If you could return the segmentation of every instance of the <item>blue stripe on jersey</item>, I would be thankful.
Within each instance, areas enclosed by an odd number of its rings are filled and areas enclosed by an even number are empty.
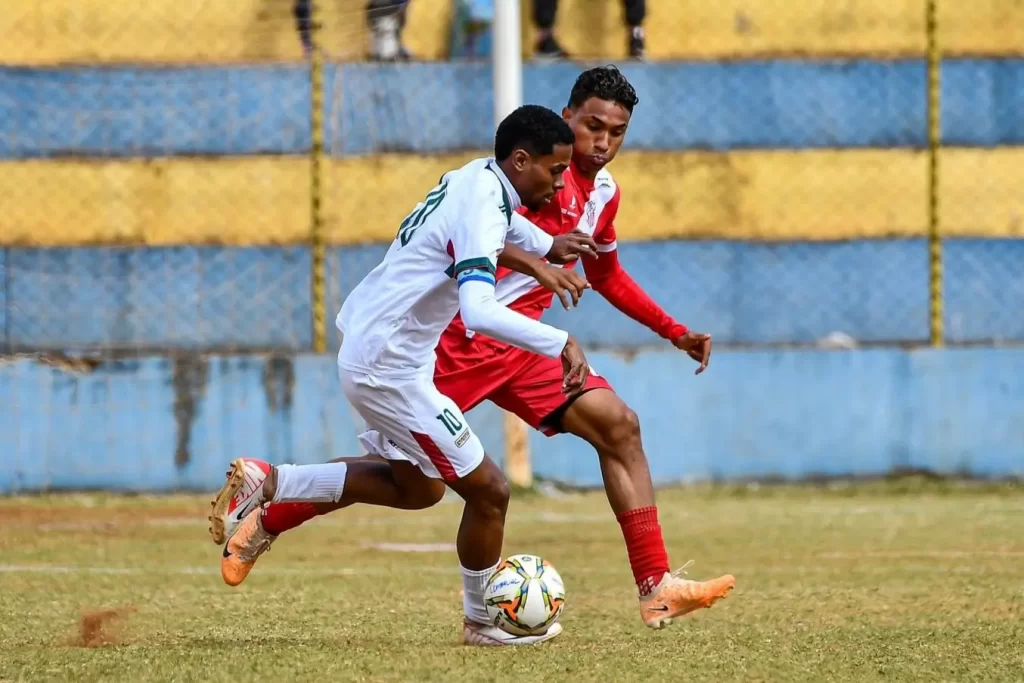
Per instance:
[[[458,275],[457,280],[459,286],[470,281],[478,281],[487,283],[495,286],[495,280],[493,275],[481,270],[470,270],[468,271],[464,271]]]

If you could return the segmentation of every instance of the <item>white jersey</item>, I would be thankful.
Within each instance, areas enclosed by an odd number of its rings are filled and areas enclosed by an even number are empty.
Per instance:
[[[431,363],[441,334],[460,309],[460,285],[476,282],[489,283],[492,301],[496,263],[506,239],[536,253],[544,254],[552,242],[541,231],[509,233],[512,214],[520,205],[519,196],[493,158],[478,159],[445,174],[439,182],[403,221],[383,261],[361,281],[344,302],[335,322],[344,337],[338,359],[340,366],[376,376],[410,376]],[[556,357],[568,335],[502,308],[500,314],[505,340]],[[491,321],[496,313],[492,310],[486,321]],[[523,319],[510,322],[508,315]],[[521,343],[525,338],[533,347]]]

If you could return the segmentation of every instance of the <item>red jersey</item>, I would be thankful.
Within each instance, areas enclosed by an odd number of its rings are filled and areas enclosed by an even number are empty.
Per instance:
[[[518,211],[544,231],[553,236],[563,235],[578,229],[592,236],[602,252],[608,253],[616,249],[614,220],[618,207],[620,192],[607,169],[599,172],[593,183],[579,175],[571,164],[563,176],[565,185],[545,207],[535,213],[522,208]],[[544,311],[552,305],[553,293],[542,287],[532,277],[500,267],[497,272],[496,297],[501,304],[534,319],[540,319]],[[589,277],[591,263],[584,263],[585,271]],[[563,267],[573,268],[575,264],[570,263]]]
[[[571,164],[563,175],[564,186],[545,207],[535,212],[522,208],[518,211],[549,235],[557,236],[579,230],[593,237],[598,246],[599,258],[581,257],[586,277],[593,288],[617,308],[666,339],[672,340],[686,333],[686,327],[676,322],[655,303],[626,272],[619,263],[614,222],[620,201],[620,191],[607,169],[602,169],[592,182],[580,175],[575,165]],[[545,310],[551,306],[554,295],[530,276],[499,267],[497,271],[496,297],[501,304],[538,321]],[[464,329],[461,317],[457,316],[451,326]],[[563,267],[574,268],[574,262]]]

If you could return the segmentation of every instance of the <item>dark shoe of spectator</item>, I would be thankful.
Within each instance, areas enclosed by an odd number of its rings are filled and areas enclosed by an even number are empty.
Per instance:
[[[641,60],[645,59],[645,35],[643,27],[637,26],[631,29],[631,34],[629,44],[629,53],[631,58]]]
[[[553,36],[550,35],[537,42],[535,49],[534,58],[540,61],[550,61],[564,59],[569,56],[562,48]]]

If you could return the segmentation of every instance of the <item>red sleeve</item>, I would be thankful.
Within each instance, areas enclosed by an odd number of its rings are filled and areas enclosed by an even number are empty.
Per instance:
[[[603,214],[594,237],[598,245],[599,255],[597,259],[582,258],[586,276],[593,288],[619,310],[664,338],[671,341],[687,333],[687,328],[673,319],[639,286],[620,264],[617,251],[617,241],[614,225],[614,218],[618,207],[619,193],[617,189],[615,195]]]

